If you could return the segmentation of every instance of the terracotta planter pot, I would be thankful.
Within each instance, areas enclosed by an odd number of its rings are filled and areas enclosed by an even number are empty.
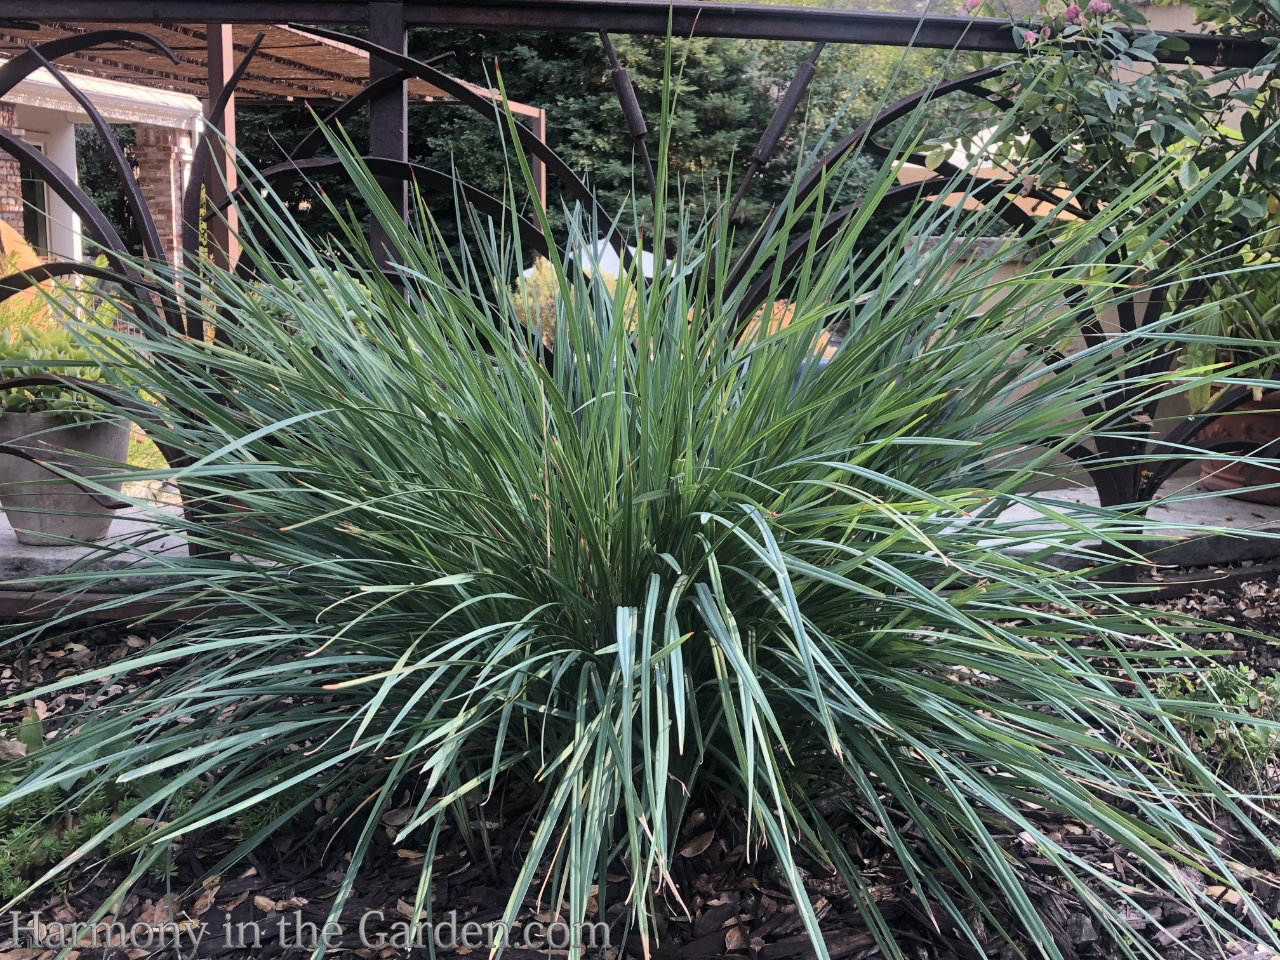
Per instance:
[[[1231,437],[1261,448],[1258,455],[1273,458],[1280,457],[1280,400],[1280,390],[1265,394],[1260,401],[1247,401],[1234,412],[1223,416],[1206,427],[1200,435],[1203,439]],[[1218,460],[1205,460],[1201,468],[1201,481],[1206,488],[1246,501],[1280,506],[1280,488],[1238,492],[1241,488],[1269,484],[1280,484],[1280,469]]]
[[[0,503],[19,542],[28,545],[65,545],[66,540],[93,541],[105,538],[115,513],[58,475],[19,457],[0,454]],[[128,422],[120,421],[73,424],[45,413],[0,415],[0,443],[15,446],[81,476],[109,473],[117,469],[98,460],[122,463],[127,459],[130,431]],[[121,484],[115,483],[110,488],[118,492]]]

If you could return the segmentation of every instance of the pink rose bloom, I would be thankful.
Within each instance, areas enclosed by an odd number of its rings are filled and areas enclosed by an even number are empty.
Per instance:
[[[963,5],[964,11],[972,13],[980,8],[985,0],[964,0]]]
[[[1047,25],[1041,28],[1040,37],[1045,40],[1049,39],[1052,33],[1051,28]]]
[[[1023,35],[1023,40],[1025,45],[1030,45],[1035,43],[1038,38],[1036,33],[1032,31],[1026,31]]]
[[[1102,16],[1110,12],[1112,8],[1111,3],[1106,0],[1089,0],[1088,4],[1086,8],[1086,13],[1096,16]]]
[[[1080,7],[1077,4],[1073,3],[1067,7],[1065,14],[1065,18],[1068,23],[1077,23],[1080,21],[1082,12]]]

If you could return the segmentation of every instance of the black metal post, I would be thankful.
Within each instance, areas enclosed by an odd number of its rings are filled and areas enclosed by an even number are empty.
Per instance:
[[[403,79],[370,100],[369,121],[369,154],[373,156],[404,162],[408,160],[407,87]],[[371,42],[400,53],[407,53],[407,31],[402,3],[389,0],[375,0],[368,4],[369,38]],[[382,177],[379,182],[402,220],[407,217],[408,205],[407,183],[402,179]],[[392,251],[386,227],[375,215],[370,222],[370,241],[375,254],[385,261],[390,259]],[[375,81],[398,72],[398,68],[371,54],[369,65],[370,80]]]

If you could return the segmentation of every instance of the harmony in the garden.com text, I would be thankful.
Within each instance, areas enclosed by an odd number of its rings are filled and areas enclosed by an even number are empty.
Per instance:
[[[194,950],[210,937],[229,949],[254,948],[276,938],[283,947],[336,948],[353,932],[360,946],[403,950],[434,945],[439,949],[488,948],[502,945],[538,949],[567,949],[572,946],[609,947],[609,926],[602,922],[573,923],[529,921],[515,927],[502,921],[459,920],[457,910],[452,910],[437,922],[404,920],[380,910],[365,911],[354,926],[333,921],[317,923],[305,920],[301,912],[260,920],[233,922],[229,913],[225,913],[221,924],[190,920],[173,920],[157,923],[109,921],[83,922],[45,919],[39,911],[22,912],[10,911],[4,932],[10,935],[10,947],[59,948],[70,945],[140,949],[175,948],[180,955]]]

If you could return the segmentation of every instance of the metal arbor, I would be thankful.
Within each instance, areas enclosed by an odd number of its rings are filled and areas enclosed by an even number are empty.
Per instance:
[[[492,117],[492,101],[434,66],[404,54],[406,30],[414,24],[509,29],[566,29],[599,31],[603,55],[613,59],[615,86],[632,137],[647,168],[644,120],[626,75],[612,56],[609,32],[695,31],[697,35],[817,40],[813,54],[801,64],[752,154],[747,182],[769,161],[811,77],[823,42],[836,41],[1011,51],[1015,48],[1008,23],[955,17],[924,17],[724,4],[655,3],[650,0],[555,0],[530,7],[513,1],[480,3],[463,10],[413,2],[272,2],[216,4],[220,20],[306,17],[311,22],[360,22],[368,25],[369,39],[357,38],[318,26],[291,25],[292,30],[353,45],[369,54],[370,80],[323,119],[333,125],[369,105],[370,151],[364,159],[404,216],[409,182],[425,192],[457,192],[483,213],[515,222],[529,247],[545,254],[556,241],[496,198],[444,172],[409,163],[404,116],[406,82],[413,79],[429,83],[480,114]],[[1184,461],[1169,458],[1150,469],[1151,429],[1155,403],[1120,389],[1093,412],[1107,428],[1069,452],[1089,474],[1104,505],[1147,502]],[[165,259],[153,218],[129,163],[102,116],[56,61],[111,44],[127,44],[176,63],[179,54],[144,30],[119,25],[33,45],[0,68],[0,99],[34,70],[47,69],[79,104],[106,143],[140,231],[145,260],[158,264]],[[108,263],[105,268],[68,260],[0,279],[0,301],[51,278],[77,275],[118,281],[138,304],[159,293],[157,286],[128,254],[125,242],[74,180],[21,138],[0,130],[0,148],[23,161],[77,213]],[[992,84],[997,68],[962,76],[906,98],[865,123],[801,174],[798,192],[802,199],[819,186],[823,171],[855,147],[883,153],[874,135],[926,101],[960,92],[1004,106]],[[189,257],[198,257],[202,223],[217,212],[202,213],[202,196],[214,196],[216,136],[202,138],[183,199],[182,248]],[[597,199],[570,167],[529,126],[515,125],[520,142],[585,209],[595,209]],[[1257,63],[1269,50],[1261,43],[1183,35],[1189,49],[1177,56],[1202,63]],[[1029,215],[1014,202],[1008,181],[974,179],[966,192],[993,207],[1015,232],[1029,225]],[[312,134],[296,146],[288,160],[263,172],[266,177],[285,177],[331,169],[338,161],[315,156],[323,138]],[[927,180],[895,188],[882,202],[886,207],[907,205],[953,186],[961,171],[945,163]],[[204,336],[201,322],[162,297],[157,315],[139,309],[135,322],[191,337]],[[750,276],[750,248],[731,268],[732,283],[748,285],[739,321],[745,325],[768,291],[767,278]],[[210,119],[222,117],[258,51],[259,37],[229,72],[206,111]],[[1129,332],[1159,318],[1155,300],[1141,311],[1135,301],[1120,306],[1120,322]],[[1163,443],[1192,449],[1207,419],[1196,416],[1177,426]],[[179,1],[165,7],[170,20],[207,19],[212,4]],[[69,19],[85,14],[85,0],[42,3],[41,15]],[[51,375],[3,381],[2,387],[68,382],[89,394],[105,388]],[[152,6],[125,0],[112,5],[112,19],[128,22]],[[824,237],[857,212],[856,205],[842,209],[812,228]],[[1207,416],[1225,413],[1249,397],[1242,387],[1224,394]],[[192,462],[186,451],[167,449],[161,451],[174,468]],[[1088,344],[1103,336],[1099,327],[1087,324],[1079,331]],[[786,253],[788,260],[802,257],[808,237],[799,238]],[[28,6],[0,0],[0,19]],[[1238,441],[1216,440],[1199,446],[1207,450],[1240,446]],[[154,412],[139,408],[135,417],[144,427]],[[4,453],[27,457],[21,450],[2,447]]]

